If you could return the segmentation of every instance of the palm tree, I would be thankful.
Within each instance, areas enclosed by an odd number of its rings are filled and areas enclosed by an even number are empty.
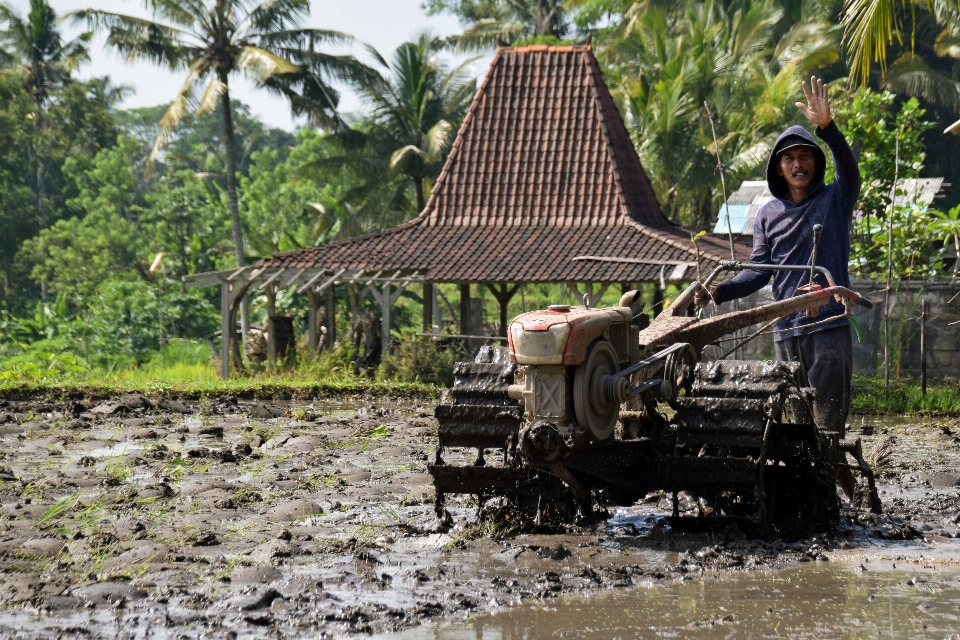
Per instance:
[[[43,129],[45,125],[44,113],[51,91],[68,83],[72,73],[89,60],[87,45],[92,34],[87,32],[64,44],[57,28],[58,16],[45,0],[30,0],[30,10],[25,19],[6,3],[0,4],[0,21],[7,22],[8,28],[0,33],[0,65],[23,75],[25,88],[36,104],[35,131]],[[37,206],[41,224],[43,220],[43,203],[45,199],[45,171],[42,159],[32,143],[27,154],[36,164]]]
[[[475,80],[466,78],[464,64],[449,71],[435,59],[444,46],[443,40],[421,32],[414,41],[402,44],[396,51],[391,65],[375,49],[367,48],[384,73],[376,72],[361,78],[357,83],[358,92],[373,106],[372,127],[367,136],[367,148],[389,159],[389,166],[413,181],[418,212],[424,209],[426,183],[438,175],[459,125],[465,115],[475,90]]]
[[[904,94],[924,99],[955,114],[960,112],[960,23],[960,11],[952,7],[940,7],[935,12],[917,11],[915,29],[916,36],[911,47],[902,53],[886,71],[882,83],[885,88],[899,94]]]
[[[851,77],[865,83],[869,80],[874,61],[879,64],[882,76],[887,74],[888,51],[893,47],[900,48],[908,41],[911,55],[902,62],[909,67],[904,71],[913,72],[914,85],[918,82],[916,65],[910,65],[918,29],[918,15],[929,12],[944,29],[936,46],[938,56],[950,55],[958,41],[957,10],[960,6],[957,0],[845,0],[842,18],[845,44],[849,50]],[[930,85],[932,78],[928,77],[925,84]]]
[[[260,86],[289,98],[294,115],[307,115],[314,124],[337,127],[340,123],[336,113],[339,95],[329,84],[329,78],[345,78],[360,72],[360,66],[352,57],[328,55],[317,51],[316,46],[322,43],[345,43],[352,38],[336,31],[302,28],[302,22],[309,14],[309,0],[143,0],[157,20],[143,19],[107,11],[89,9],[72,13],[75,21],[85,21],[94,28],[108,30],[107,43],[130,61],[145,59],[173,70],[187,70],[187,79],[161,120],[160,127],[150,158],[155,161],[185,115],[192,111],[202,113],[213,110],[219,101],[223,122],[223,138],[226,163],[226,184],[237,267],[244,266],[244,245],[238,209],[236,149],[229,86],[230,76],[239,71],[255,78]]]
[[[567,35],[570,24],[563,0],[491,0],[475,3],[452,3],[448,0],[436,0],[429,8],[430,14],[445,11],[456,14],[466,28],[463,33],[450,39],[459,49],[477,51],[492,47],[500,40],[507,42],[544,36],[549,36],[559,39]]]

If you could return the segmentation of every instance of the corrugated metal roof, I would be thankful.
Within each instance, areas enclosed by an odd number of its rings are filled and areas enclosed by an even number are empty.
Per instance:
[[[731,215],[731,221],[732,232],[735,234],[752,236],[754,221],[759,210],[762,206],[773,199],[765,181],[744,181],[739,188],[727,200]],[[713,233],[723,235],[728,234],[728,228],[725,213],[727,205],[722,205]]]
[[[938,177],[936,178],[929,178],[907,179],[899,181],[897,192],[894,201],[896,205],[916,205],[922,207],[927,207],[932,204],[937,195],[943,187],[944,177]]]

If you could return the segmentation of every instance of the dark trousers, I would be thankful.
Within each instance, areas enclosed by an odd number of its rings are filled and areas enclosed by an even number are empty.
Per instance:
[[[850,404],[851,381],[853,365],[851,329],[848,325],[774,342],[778,361],[798,361],[801,365],[801,374],[804,378],[803,383],[816,389],[818,396],[814,417],[817,424],[822,430],[837,431],[843,438]]]

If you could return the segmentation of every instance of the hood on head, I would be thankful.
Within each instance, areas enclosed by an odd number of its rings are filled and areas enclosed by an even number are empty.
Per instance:
[[[789,190],[786,180],[777,173],[778,156],[781,151],[790,146],[794,146],[791,142],[792,138],[799,137],[804,139],[812,146],[817,166],[813,186],[817,186],[823,182],[826,164],[826,156],[811,134],[803,126],[795,125],[784,131],[777,139],[768,161],[766,173],[768,186],[772,195],[779,199],[786,199],[789,195]]]

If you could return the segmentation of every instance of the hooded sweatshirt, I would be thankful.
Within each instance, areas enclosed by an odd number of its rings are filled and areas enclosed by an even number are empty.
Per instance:
[[[824,184],[825,156],[809,132],[801,126],[790,127],[779,136],[767,164],[766,177],[771,194],[776,198],[762,207],[755,218],[751,263],[789,265],[810,265],[813,245],[813,225],[823,225],[817,256],[817,265],[827,268],[838,286],[850,287],[848,268],[852,214],[860,189],[860,175],[856,157],[835,123],[831,122],[825,129],[816,128],[816,135],[829,146],[836,168],[836,179],[829,184]],[[817,172],[810,190],[800,202],[789,201],[789,190],[785,179],[777,173],[778,155],[791,136],[801,136],[817,148],[812,150],[817,160]],[[773,278],[773,298],[778,301],[797,295],[796,288],[808,283],[809,272],[787,271],[770,272],[747,270],[719,284],[719,299],[726,301],[746,296],[762,288]],[[833,298],[814,318],[807,318],[804,311],[782,318],[776,325],[775,341],[850,324],[846,318],[838,318],[832,322],[822,322],[827,318],[844,314],[844,306]],[[817,273],[816,283],[828,287],[825,277]]]

